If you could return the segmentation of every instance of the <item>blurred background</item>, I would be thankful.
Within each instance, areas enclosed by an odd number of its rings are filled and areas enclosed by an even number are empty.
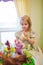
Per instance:
[[[19,30],[20,30],[21,26],[20,28],[20,17],[24,16],[25,15],[29,15],[31,19],[32,23],[32,29],[35,33],[36,34],[36,38],[35,45],[39,45],[42,50],[43,48],[43,0],[0,0],[0,42],[5,43],[8,39],[10,41],[11,45],[13,45],[15,37],[15,33]]]

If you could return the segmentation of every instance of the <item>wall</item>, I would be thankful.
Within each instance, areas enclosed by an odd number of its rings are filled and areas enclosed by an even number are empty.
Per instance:
[[[30,15],[32,22],[32,29],[35,31],[36,35],[36,44],[37,44],[41,45],[40,44],[41,39],[40,41],[41,38],[41,0],[30,0]]]
[[[42,3],[41,8],[41,48],[43,48],[43,0],[42,1],[41,5]]]

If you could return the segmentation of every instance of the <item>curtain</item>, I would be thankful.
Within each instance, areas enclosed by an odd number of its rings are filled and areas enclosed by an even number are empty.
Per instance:
[[[14,1],[12,0],[0,0],[0,2],[3,1],[5,2],[10,1]]]
[[[15,2],[17,8],[18,14],[19,16],[28,15],[29,15],[30,10],[29,12],[30,1],[28,0],[17,0],[13,1]]]

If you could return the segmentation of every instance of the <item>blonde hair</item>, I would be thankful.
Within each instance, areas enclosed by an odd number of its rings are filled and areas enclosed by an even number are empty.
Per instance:
[[[21,17],[21,21],[24,20],[24,22],[28,22],[29,26],[29,31],[31,31],[31,27],[32,25],[30,17],[27,15],[23,15],[25,16]]]

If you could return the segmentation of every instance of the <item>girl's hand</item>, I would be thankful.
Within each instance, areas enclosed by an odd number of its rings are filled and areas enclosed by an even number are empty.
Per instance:
[[[29,38],[29,34],[25,32],[23,32],[24,36],[26,40]]]
[[[23,32],[26,40],[31,44],[33,45],[34,43],[34,38],[30,38],[28,34],[25,32]]]

